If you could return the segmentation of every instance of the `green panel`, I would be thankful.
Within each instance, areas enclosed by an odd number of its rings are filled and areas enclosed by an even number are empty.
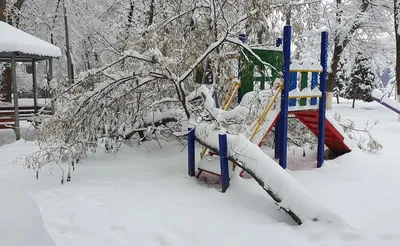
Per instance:
[[[242,96],[249,92],[253,90],[253,74],[254,66],[252,63],[245,61],[241,60],[242,62],[241,81],[241,94]]]
[[[241,57],[242,67],[241,72],[242,92],[242,96],[248,92],[253,90],[253,84],[260,81],[260,88],[265,89],[265,84],[267,83],[271,86],[275,80],[275,79],[280,77],[280,72],[282,71],[283,59],[283,52],[280,50],[271,49],[273,50],[263,49],[252,49],[253,52],[261,58],[264,62],[269,63],[272,67],[267,67],[263,64],[250,53],[246,50],[243,51]],[[254,76],[254,68],[259,67],[261,72],[260,73],[261,76],[257,77]]]
[[[303,90],[303,89],[308,87],[308,72],[302,72],[301,75],[301,90]],[[300,106],[306,106],[307,104],[307,98],[301,98],[300,101]]]

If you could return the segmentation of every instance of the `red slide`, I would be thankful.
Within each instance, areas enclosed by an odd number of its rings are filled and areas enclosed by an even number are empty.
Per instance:
[[[344,142],[344,137],[326,118],[325,140],[325,144],[330,150],[339,155],[351,152],[351,150]],[[308,111],[303,111],[289,112],[295,116],[316,136],[318,136],[318,126],[319,118],[317,110],[312,110]]]

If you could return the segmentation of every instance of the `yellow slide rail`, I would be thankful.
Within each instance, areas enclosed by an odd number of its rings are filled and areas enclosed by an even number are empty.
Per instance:
[[[255,125],[251,128],[252,135],[249,140],[252,142],[259,131],[267,116],[270,111],[277,100],[283,88],[283,84],[282,83],[278,83],[274,86],[278,86],[277,90],[274,95],[271,101],[271,99],[270,99],[265,108],[263,112],[257,121]],[[234,81],[230,87],[227,95],[225,98],[224,103],[222,107],[223,111],[229,108],[237,94],[240,87],[240,84],[236,81]],[[208,149],[209,148],[204,148],[202,152],[200,154],[200,158],[202,159]],[[229,94],[233,91],[233,92],[231,96],[229,98]]]
[[[228,90],[228,92],[226,96],[222,105],[221,109],[225,110],[229,109],[236,97],[241,86],[239,82],[237,81],[233,81],[230,86]]]
[[[256,123],[251,129],[252,135],[249,140],[252,142],[257,134],[259,132],[260,128],[265,121],[268,114],[272,108],[280,94],[283,88],[283,84],[281,83],[279,83],[275,85],[279,86],[277,89],[277,90],[272,99],[272,100],[270,99],[265,108],[262,114],[259,119]]]
[[[241,86],[241,85],[237,79],[231,83],[226,96],[221,107],[222,110],[226,110],[229,109],[236,97]],[[202,152],[200,154],[200,158],[202,159],[207,151],[208,149],[209,148],[204,148]]]

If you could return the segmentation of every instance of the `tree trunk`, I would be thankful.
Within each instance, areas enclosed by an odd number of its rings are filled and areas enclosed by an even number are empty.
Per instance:
[[[5,68],[2,73],[1,76],[2,77],[0,86],[0,100],[4,101],[5,102],[11,102],[12,87],[11,74],[11,69],[9,68]],[[7,1],[5,0],[0,0],[0,21],[7,22],[6,7]]]
[[[357,99],[353,98],[352,108],[355,108],[355,100]]]
[[[151,26],[153,23],[155,11],[155,1],[153,0],[151,0],[150,9],[149,7],[148,16],[148,21],[147,26]]]
[[[66,47],[67,65],[68,79],[68,83],[71,83],[72,85],[74,78],[74,73],[70,47],[69,34],[68,18],[67,13],[65,0],[64,1],[63,11],[64,17],[65,36],[66,42]]]
[[[0,100],[1,100],[5,102],[11,103],[12,97],[11,98],[12,92],[12,72],[10,66],[8,66],[3,70],[2,77],[0,91]]]
[[[369,0],[362,0],[358,13],[355,17],[352,25],[349,30],[343,29],[345,30],[337,30],[337,32],[334,41],[334,50],[331,65],[331,71],[328,75],[327,86],[327,98],[326,107],[328,110],[332,109],[333,92],[336,84],[336,80],[338,69],[339,62],[342,54],[345,49],[350,42],[352,36],[359,27],[360,29],[361,23],[359,20],[361,16],[365,14],[371,4]],[[341,8],[342,0],[336,0],[338,11],[336,15],[336,22],[340,24],[342,21],[342,13]]]
[[[394,0],[394,25],[395,29],[396,45],[396,69],[395,67],[396,73],[396,79],[397,97],[397,101],[400,102],[400,54],[400,32],[399,28],[400,20],[400,0]],[[400,120],[400,114],[399,117],[399,122]]]

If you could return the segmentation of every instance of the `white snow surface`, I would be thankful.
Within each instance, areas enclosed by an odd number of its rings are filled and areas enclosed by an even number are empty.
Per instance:
[[[399,217],[400,198],[396,194],[396,188],[400,187],[398,141],[400,134],[400,125],[393,113],[377,102],[367,103],[358,103],[355,109],[351,109],[351,101],[342,100],[340,105],[333,104],[333,111],[338,112],[345,118],[353,120],[358,128],[362,129],[367,121],[379,121],[370,133],[384,146],[382,150],[373,154],[356,149],[336,159],[326,161],[321,169],[316,169],[316,150],[305,147],[306,157],[302,156],[302,149],[290,147],[288,153],[288,173],[320,204],[342,217],[354,229],[345,229],[321,223],[309,222],[297,227],[286,213],[279,210],[272,200],[253,179],[243,179],[232,173],[229,189],[223,194],[213,186],[206,185],[187,175],[187,148],[176,142],[161,142],[162,150],[156,142],[145,142],[141,148],[125,146],[117,154],[106,154],[101,150],[80,163],[72,174],[72,181],[61,186],[60,181],[62,172],[56,164],[45,166],[36,181],[34,171],[22,168],[23,157],[39,149],[35,141],[22,141],[0,146],[0,178],[11,185],[18,186],[36,202],[42,214],[44,225],[57,246],[110,246],[140,245],[153,246],[181,246],[228,245],[233,246],[269,244],[291,246],[400,246]],[[12,130],[0,130],[0,145],[5,136],[12,134]],[[273,149],[263,149],[269,156],[273,156]],[[6,212],[16,212],[17,204]],[[201,152],[200,146],[196,144],[196,153]],[[67,166],[61,165],[67,171]]]
[[[374,89],[372,92],[372,97],[379,101],[380,102],[385,105],[387,105],[395,111],[398,111],[395,113],[400,113],[400,103],[399,103],[393,99],[390,98],[385,94],[381,91],[377,89]]]
[[[0,22],[0,52],[20,52],[26,54],[53,57],[62,57],[61,49],[49,43],[31,35],[8,24],[4,22]]]
[[[41,215],[37,204],[21,189],[1,179],[0,180],[0,194],[1,198],[0,207],[0,235],[1,245],[14,246],[24,246],[28,245],[33,246],[54,246],[55,244],[44,227]]]
[[[296,60],[292,60],[290,67],[290,70],[293,71],[311,70],[314,71],[321,71],[322,73],[322,67],[318,61],[311,59],[303,61]]]
[[[272,159],[261,150],[257,145],[252,143],[242,134],[236,135],[227,134],[228,152],[228,156],[233,156],[240,161],[243,168],[250,170],[264,183],[263,188],[270,190],[282,200],[278,205],[289,211],[293,211],[300,219],[303,223],[315,220],[326,223],[333,223],[339,226],[347,226],[345,222],[337,215],[320,204],[288,173],[283,169]],[[196,137],[213,147],[218,149],[219,131],[215,129],[215,125],[204,123],[193,123],[196,127]]]

